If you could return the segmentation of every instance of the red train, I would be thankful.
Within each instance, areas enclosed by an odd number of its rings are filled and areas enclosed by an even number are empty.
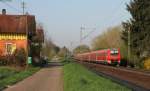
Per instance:
[[[120,52],[120,50],[118,49],[105,49],[105,50],[91,51],[92,52],[83,53],[75,55],[75,59],[81,61],[96,62],[100,63],[111,64],[115,65],[120,64],[121,57]]]

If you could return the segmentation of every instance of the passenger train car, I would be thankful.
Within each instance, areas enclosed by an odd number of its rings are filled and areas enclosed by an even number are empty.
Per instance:
[[[81,61],[96,62],[98,63],[111,64],[115,65],[120,64],[121,57],[120,50],[118,49],[104,49],[105,50],[90,51],[92,52],[82,53],[80,55],[80,53],[74,56],[75,59]]]

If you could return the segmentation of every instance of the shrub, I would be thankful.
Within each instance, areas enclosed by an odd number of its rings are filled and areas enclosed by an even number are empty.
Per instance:
[[[15,60],[17,64],[17,65],[21,66],[25,66],[26,64],[27,58],[27,54],[24,48],[20,48],[22,49],[18,49],[16,50],[14,56],[15,54]]]
[[[3,66],[9,65],[13,64],[14,60],[13,62],[14,58],[13,56],[8,56],[8,55],[4,57],[0,57],[0,65]]]
[[[0,66],[6,65],[6,59],[4,57],[0,57]]]
[[[150,58],[148,58],[148,59],[144,61],[144,68],[150,70]]]
[[[9,55],[5,55],[7,56],[0,57],[0,66],[5,66],[9,65],[10,66],[11,65],[12,66],[16,65],[14,66],[21,66],[21,67],[25,66],[27,57],[26,51],[22,48],[20,49],[16,49],[14,53],[15,54]]]

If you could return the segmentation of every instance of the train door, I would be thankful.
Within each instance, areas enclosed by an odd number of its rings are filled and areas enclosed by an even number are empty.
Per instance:
[[[90,52],[88,55],[88,61],[90,62],[91,61]]]
[[[99,55],[98,52],[94,55],[96,55],[96,61],[98,62],[99,61],[98,58]]]

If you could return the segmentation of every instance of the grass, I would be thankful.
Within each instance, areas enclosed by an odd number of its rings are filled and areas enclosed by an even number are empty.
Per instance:
[[[2,89],[8,86],[8,85],[12,85],[24,79],[29,76],[30,76],[34,73],[38,71],[40,68],[36,67],[29,67],[27,70],[23,71],[17,71],[14,69],[7,67],[0,67],[0,89]]]
[[[17,71],[12,69],[8,67],[0,67],[0,80],[1,80],[7,77],[17,73]]]
[[[76,63],[72,63],[71,61],[71,63],[64,65],[64,91],[131,91],[131,90],[125,87],[113,82],[110,80],[99,76],[94,73],[87,70],[87,69],[80,65]]]

